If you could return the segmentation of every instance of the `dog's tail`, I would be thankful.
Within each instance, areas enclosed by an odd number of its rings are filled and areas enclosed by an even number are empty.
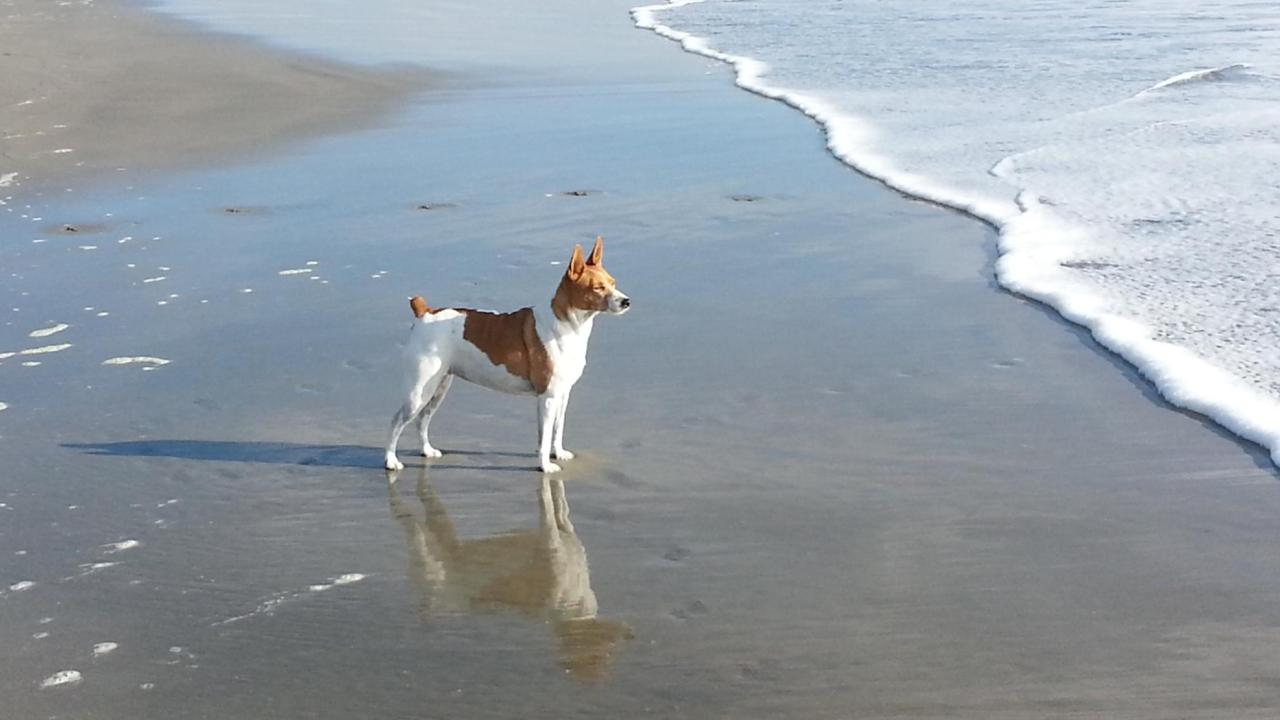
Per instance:
[[[420,296],[415,296],[410,299],[410,306],[416,318],[422,318],[431,311],[425,300]]]

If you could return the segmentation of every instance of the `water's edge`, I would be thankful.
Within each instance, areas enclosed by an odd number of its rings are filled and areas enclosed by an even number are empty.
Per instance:
[[[1149,326],[1106,311],[1102,298],[1079,289],[1066,279],[1060,261],[1067,259],[1062,250],[1040,240],[1048,220],[1038,199],[1026,193],[1019,196],[1017,213],[960,189],[899,169],[874,147],[874,128],[864,120],[838,111],[822,99],[767,83],[768,64],[748,56],[727,53],[711,47],[706,39],[659,22],[658,14],[701,2],[705,0],[671,0],[663,3],[635,7],[630,11],[636,27],[679,43],[685,51],[722,62],[734,68],[736,85],[754,94],[786,104],[816,121],[825,133],[828,152],[852,169],[898,192],[954,210],[992,226],[999,233],[995,278],[1000,286],[1020,296],[1045,305],[1070,322],[1085,328],[1101,346],[1130,364],[1170,404],[1209,419],[1239,437],[1267,449],[1273,463],[1280,468],[1280,404],[1252,388],[1238,378],[1180,346],[1155,340]]]

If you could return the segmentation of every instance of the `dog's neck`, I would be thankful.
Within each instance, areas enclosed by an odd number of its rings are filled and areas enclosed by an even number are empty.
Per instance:
[[[554,299],[543,309],[551,311],[538,313],[539,321],[544,322],[551,335],[555,337],[562,337],[570,335],[589,336],[592,329],[594,319],[600,311],[582,309],[559,304]]]

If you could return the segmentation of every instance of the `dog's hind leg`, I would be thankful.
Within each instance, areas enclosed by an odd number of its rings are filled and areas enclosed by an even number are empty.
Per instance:
[[[403,469],[403,465],[396,457],[396,448],[400,436],[409,423],[413,421],[428,403],[428,399],[434,396],[438,386],[446,376],[443,364],[438,358],[429,358],[421,361],[415,371],[415,376],[407,398],[392,419],[384,459],[384,467],[391,472]]]
[[[429,400],[419,413],[417,417],[417,421],[423,456],[429,458],[440,458],[443,453],[430,444],[428,434],[430,422],[434,414],[442,403],[453,379],[452,374],[445,374]]]

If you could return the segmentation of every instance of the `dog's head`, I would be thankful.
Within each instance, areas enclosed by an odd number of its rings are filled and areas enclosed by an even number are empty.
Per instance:
[[[602,262],[603,248],[603,239],[598,236],[590,256],[584,257],[582,245],[575,245],[572,256],[553,303],[558,315],[564,316],[570,310],[591,313],[603,312],[618,315],[628,312],[632,299],[617,289],[615,280],[605,269]]]

